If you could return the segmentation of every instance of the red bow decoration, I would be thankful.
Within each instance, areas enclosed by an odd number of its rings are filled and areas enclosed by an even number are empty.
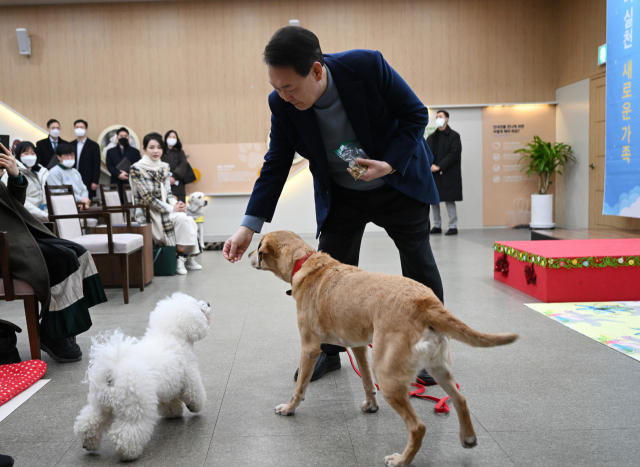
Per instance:
[[[507,276],[509,271],[509,263],[507,258],[508,258],[506,253],[504,253],[502,257],[498,258],[498,260],[496,260],[495,267],[495,271],[498,272],[502,272],[503,276]]]
[[[534,270],[534,263],[532,263],[531,266],[525,266],[525,276],[527,284],[531,284],[536,285],[537,276]]]

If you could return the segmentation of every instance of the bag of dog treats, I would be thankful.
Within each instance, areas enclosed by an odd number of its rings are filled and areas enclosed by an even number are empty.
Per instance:
[[[352,175],[357,181],[366,171],[368,167],[360,165],[357,161],[358,158],[363,159],[370,159],[362,149],[358,147],[358,141],[347,141],[341,145],[339,149],[334,152],[343,160],[349,163],[349,167]]]

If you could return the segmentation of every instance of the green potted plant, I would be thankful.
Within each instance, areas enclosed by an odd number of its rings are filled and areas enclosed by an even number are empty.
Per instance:
[[[531,196],[531,228],[554,228],[553,215],[553,195],[547,193],[551,183],[551,174],[556,173],[562,175],[561,168],[569,162],[578,163],[570,146],[564,143],[552,143],[543,141],[540,137],[534,135],[534,140],[515,152],[523,154],[519,161],[525,163],[520,171],[525,171],[528,178],[533,172],[539,176],[539,184],[538,193]]]

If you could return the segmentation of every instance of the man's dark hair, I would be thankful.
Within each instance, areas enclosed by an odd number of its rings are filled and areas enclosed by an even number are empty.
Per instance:
[[[62,143],[57,146],[56,153],[59,157],[60,156],[68,154],[74,154],[75,156],[75,151],[72,145],[67,143]]]
[[[443,113],[447,119],[448,117],[449,119],[449,113],[445,110],[438,110],[436,114],[437,115],[439,113]]]
[[[50,124],[56,123],[60,124],[58,120],[54,119],[50,119],[47,123],[47,128],[48,128],[52,125]]]
[[[324,66],[324,59],[317,36],[310,31],[304,28],[296,26],[287,26],[280,29],[272,36],[264,50],[263,61],[268,65],[284,68],[292,67],[300,76],[304,77],[308,76],[314,62],[318,62]]]
[[[82,123],[84,124],[86,129],[88,129],[88,124],[85,120],[81,119],[79,119],[74,122],[74,128],[77,123]]]
[[[178,133],[174,130],[170,130],[165,134],[164,141],[164,151],[166,152],[168,148],[166,141],[170,133],[175,133],[177,141],[176,145],[173,147],[179,152],[182,148],[182,144],[179,137]]]
[[[121,127],[121,128],[117,130],[116,135],[117,135],[121,132],[123,131],[127,133],[127,135],[131,135],[130,134],[127,128],[123,127]]]
[[[14,153],[15,157],[19,159],[21,155],[29,149],[32,149],[35,153],[36,149],[34,145],[34,144],[28,141],[22,141],[16,146],[15,151]]]
[[[152,140],[156,140],[161,146],[163,149],[163,153],[164,151],[164,142],[162,137],[159,133],[155,132],[154,132],[147,134],[143,139],[143,147],[146,151],[148,145]]]

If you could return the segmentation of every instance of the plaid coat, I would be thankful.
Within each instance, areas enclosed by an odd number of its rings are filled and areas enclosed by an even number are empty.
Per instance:
[[[152,171],[133,165],[130,170],[129,179],[132,187],[133,199],[134,204],[145,204],[150,206],[152,224],[160,224],[164,233],[164,245],[176,245],[176,240],[174,228],[170,216],[173,211],[173,205],[178,199],[171,193],[171,189],[169,177],[169,168],[166,167],[158,171]],[[136,218],[141,224],[146,222],[143,209],[136,209]],[[165,187],[166,199],[163,199],[162,184]],[[154,240],[158,240],[154,234]]]

